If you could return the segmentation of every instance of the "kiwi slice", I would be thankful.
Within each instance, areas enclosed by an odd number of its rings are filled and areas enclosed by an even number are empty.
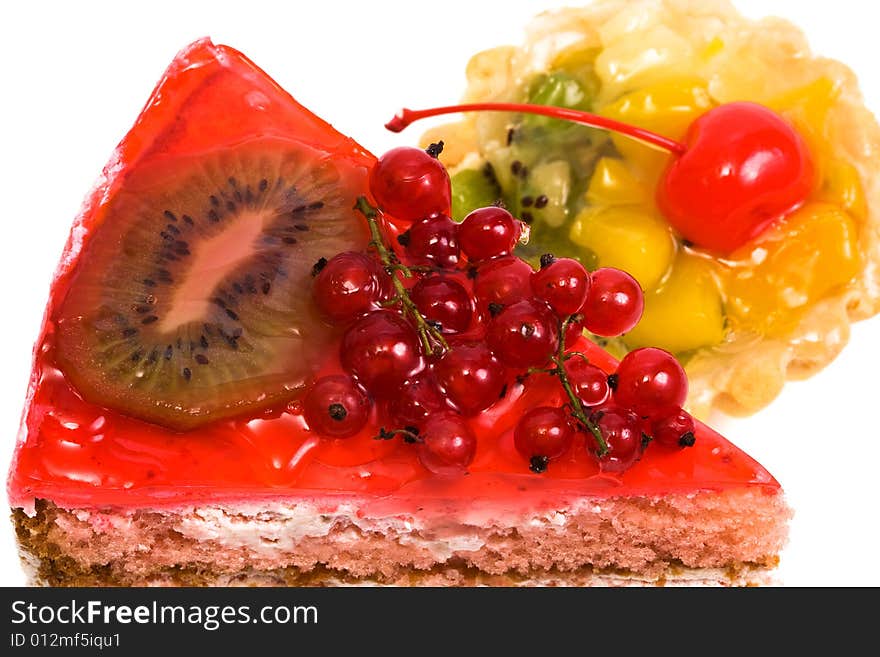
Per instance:
[[[451,177],[452,203],[452,218],[459,223],[473,210],[495,204],[502,200],[500,187],[496,179],[491,165],[487,163],[480,169],[461,169]]]
[[[57,316],[56,361],[71,383],[86,400],[178,431],[267,407],[293,397],[311,380],[334,334],[318,315],[311,296],[311,269],[319,258],[366,247],[368,235],[364,221],[352,210],[357,195],[365,188],[365,170],[299,143],[262,140],[194,156],[168,159],[129,171],[119,190],[107,202],[103,217],[84,248]]]

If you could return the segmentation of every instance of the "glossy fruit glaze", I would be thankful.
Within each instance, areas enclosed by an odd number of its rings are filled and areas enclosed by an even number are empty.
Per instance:
[[[178,433],[117,414],[81,400],[52,363],[51,332],[38,359],[36,391],[28,409],[26,440],[19,446],[8,488],[13,504],[26,504],[35,497],[52,499],[61,504],[135,506],[231,499],[250,495],[283,496],[305,491],[346,492],[379,496],[421,490],[455,501],[502,497],[513,492],[543,494],[549,490],[596,495],[636,493],[648,495],[703,489],[717,490],[757,483],[774,492],[779,485],[759,464],[706,426],[697,425],[695,446],[677,451],[653,444],[638,463],[621,475],[599,474],[595,459],[587,453],[584,434],[578,435],[572,448],[541,475],[533,474],[514,446],[513,433],[518,418],[528,410],[542,405],[560,407],[565,401],[557,379],[536,374],[523,385],[512,385],[505,398],[478,416],[467,420],[478,438],[477,454],[468,475],[452,478],[437,478],[419,464],[414,446],[396,440],[376,440],[379,408],[361,432],[347,439],[321,439],[308,430],[298,401],[256,417],[220,422],[192,432]],[[609,371],[616,365],[611,357],[586,339],[574,347],[588,354],[592,362]],[[322,375],[341,371],[333,353]]]
[[[11,504],[28,508],[36,497],[69,506],[155,506],[262,498],[310,497],[340,494],[385,498],[393,513],[397,501],[410,500],[421,510],[429,500],[443,508],[467,507],[476,499],[525,505],[540,498],[549,504],[572,495],[662,495],[670,491],[719,490],[755,484],[771,494],[780,489],[773,477],[751,458],[704,425],[697,426],[695,447],[681,450],[652,447],[641,461],[621,475],[600,474],[581,434],[571,449],[544,474],[533,474],[514,446],[513,430],[519,417],[536,406],[562,406],[564,399],[557,379],[538,374],[507,389],[504,398],[478,416],[467,420],[478,439],[477,454],[466,476],[434,476],[419,463],[415,447],[398,440],[378,440],[380,405],[361,432],[345,440],[320,438],[308,430],[299,401],[252,417],[221,421],[183,434],[115,413],[81,399],[55,365],[53,311],[65,294],[82,245],[102,219],[102,201],[124,182],[126,171],[142,162],[265,136],[297,139],[313,145],[366,171],[375,160],[359,146],[304,109],[239,52],[201,40],[179,54],[105,171],[105,179],[91,195],[72,233],[55,280],[36,355],[23,423],[8,483]],[[583,339],[570,347],[586,353],[592,362],[609,372],[617,365],[610,355]],[[338,350],[330,349],[320,375],[340,372]]]

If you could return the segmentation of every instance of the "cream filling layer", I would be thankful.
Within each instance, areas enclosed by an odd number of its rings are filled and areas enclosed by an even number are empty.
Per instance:
[[[185,536],[197,540],[213,540],[226,547],[243,547],[260,554],[276,553],[280,550],[292,552],[304,538],[323,538],[334,532],[333,541],[345,543],[357,542],[363,534],[378,533],[405,546],[426,550],[438,561],[445,561],[457,553],[479,551],[485,544],[486,528],[463,524],[452,519],[445,523],[433,521],[429,529],[413,517],[364,517],[359,515],[356,505],[344,502],[332,511],[322,510],[311,504],[279,505],[249,509],[238,507],[201,507],[184,516],[175,529]],[[547,519],[531,518],[527,522],[531,526],[543,525],[560,527],[555,511],[553,517],[557,524],[553,525]]]
[[[371,517],[360,514],[357,503],[343,502],[333,507],[304,501],[294,504],[270,503],[191,507],[173,510],[180,518],[173,528],[185,537],[198,541],[210,541],[226,548],[244,548],[258,555],[272,556],[282,552],[294,552],[300,542],[307,538],[323,538],[333,533],[333,540],[338,543],[355,543],[365,534],[378,533],[405,546],[424,549],[438,561],[444,561],[459,553],[479,551],[485,544],[485,537],[492,528],[524,527],[532,530],[563,531],[568,521],[567,513],[582,513],[580,506],[589,507],[589,511],[597,513],[602,509],[594,503],[579,505],[566,511],[556,510],[521,517],[514,523],[494,521],[479,525],[462,522],[462,518],[431,518],[430,526],[411,516],[393,516]],[[74,511],[78,520],[89,523],[99,532],[125,532],[131,522],[129,515],[87,510]]]

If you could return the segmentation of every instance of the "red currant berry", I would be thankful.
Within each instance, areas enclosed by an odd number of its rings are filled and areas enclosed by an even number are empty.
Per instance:
[[[579,357],[574,357],[565,362],[564,367],[566,374],[575,395],[584,406],[591,407],[603,404],[608,398],[610,394],[610,388],[607,375],[603,370]]]
[[[413,328],[397,313],[386,310],[372,312],[360,318],[344,333],[340,347],[340,358],[343,368],[358,379],[374,395],[385,395],[395,392],[401,383],[415,375],[423,366],[418,336]]]
[[[474,295],[480,313],[484,316],[495,314],[502,308],[530,297],[531,293],[530,278],[533,272],[529,264],[515,256],[504,256],[484,263],[478,268],[474,284]]]
[[[336,438],[347,438],[359,432],[365,425],[369,417],[371,406],[369,399],[351,377],[343,375],[331,375],[317,380],[309,390],[303,402],[303,415],[310,429],[323,437]]]
[[[446,394],[449,401],[464,415],[474,415],[487,408],[499,400],[506,381],[503,367],[483,343],[456,344],[436,363],[435,371],[439,384]]]
[[[562,409],[549,407],[538,407],[529,411],[519,420],[514,432],[514,444],[519,453],[529,461],[531,470],[539,473],[545,471],[548,461],[562,456],[569,448],[573,440],[574,434],[570,419]]]
[[[523,369],[544,366],[557,349],[559,344],[558,321],[554,313],[545,302],[535,299],[526,299],[507,307],[491,320],[487,333],[487,342],[494,355],[506,366]]]
[[[673,408],[666,411],[652,422],[652,436],[655,442],[661,445],[672,448],[681,448],[693,446],[695,442],[695,424],[693,418],[680,408]]]
[[[470,325],[473,313],[473,306],[470,296],[465,288],[458,282],[452,279],[439,276],[432,276],[421,280],[410,290],[410,297],[426,320],[439,324],[442,333],[459,333],[465,331]]]
[[[600,470],[604,472],[623,472],[633,465],[641,456],[644,448],[643,442],[642,423],[638,415],[631,411],[623,408],[606,406],[594,411],[590,418],[598,427],[608,447],[608,451],[603,455],[598,457]],[[598,445],[594,437],[588,433],[587,438],[588,449],[596,456],[598,450]]]
[[[427,420],[420,435],[421,441],[417,447],[418,457],[423,466],[433,473],[440,475],[454,475],[463,474],[472,462],[476,452],[477,442],[476,438],[463,419],[452,411],[433,415]]]
[[[392,396],[388,404],[388,413],[395,427],[415,427],[421,430],[428,417],[446,407],[445,400],[433,376],[426,371],[403,384],[398,393]]]
[[[398,220],[408,223],[438,214],[449,214],[451,205],[451,188],[449,175],[441,162],[423,150],[411,147],[397,147],[382,155],[370,172],[369,183],[371,194],[382,210]]]
[[[644,298],[643,293],[637,281],[627,273],[613,268],[601,268],[592,272],[590,289],[581,311],[584,316],[586,329],[595,334],[608,337],[621,335],[632,329],[640,320],[644,307]]]
[[[583,337],[585,326],[585,321],[582,315],[578,314],[574,318],[566,327],[565,336],[565,344],[567,348],[574,344]]]
[[[329,319],[335,322],[346,323],[366,312],[375,308],[377,303],[388,295],[389,287],[389,278],[378,261],[366,254],[355,252],[343,252],[333,257],[323,265],[314,280],[313,295],[319,310]]]
[[[505,209],[493,206],[475,209],[467,215],[459,227],[459,238],[462,250],[471,262],[475,262],[511,253],[520,237],[522,230],[522,224]]]
[[[451,269],[457,267],[460,257],[460,251],[457,233],[459,226],[444,214],[439,214],[432,217],[418,221],[405,233],[399,239],[415,262],[422,264],[432,264],[439,267]]]
[[[540,270],[531,275],[531,286],[535,296],[546,301],[561,318],[577,313],[582,307],[587,297],[591,283],[590,275],[578,261],[568,258],[551,259],[552,257],[541,257],[542,266]]]
[[[673,355],[661,349],[651,347],[638,349],[627,354],[620,362],[616,373],[617,381],[614,397],[617,404],[652,417],[670,407],[681,407],[686,400],[688,387],[685,371]]]

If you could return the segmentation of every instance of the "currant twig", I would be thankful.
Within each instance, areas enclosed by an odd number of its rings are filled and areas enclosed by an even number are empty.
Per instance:
[[[419,436],[417,431],[406,428],[404,429],[397,429],[389,431],[381,427],[378,435],[374,436],[374,440],[390,440],[399,435],[403,438],[404,442],[411,443],[411,444],[424,442],[422,438]]]
[[[413,273],[421,273],[430,274],[436,272],[437,270],[436,268],[428,266],[407,266],[406,269]]]
[[[425,350],[426,355],[433,356],[435,352],[435,343],[443,352],[449,349],[448,344],[440,331],[426,320],[410,297],[408,291],[397,275],[398,271],[404,278],[412,278],[414,271],[400,262],[394,252],[389,249],[384,240],[378,222],[379,210],[370,204],[365,196],[359,196],[354,207],[366,218],[371,234],[371,240],[370,245],[376,250],[383,265],[389,273],[395,292],[395,298],[401,305],[405,314],[410,316],[415,323],[420,340]]]
[[[559,345],[557,353],[552,360],[556,367],[554,372],[559,378],[563,388],[569,399],[572,416],[584,427],[591,432],[598,444],[597,456],[602,457],[607,453],[609,448],[598,426],[589,419],[580,400],[575,394],[564,368],[564,364],[567,359],[565,348],[565,334],[572,318],[569,317],[559,323]]]
[[[545,374],[556,375],[558,368],[555,366],[551,368],[544,368],[532,367],[527,370],[525,374],[526,377],[536,374]]]

